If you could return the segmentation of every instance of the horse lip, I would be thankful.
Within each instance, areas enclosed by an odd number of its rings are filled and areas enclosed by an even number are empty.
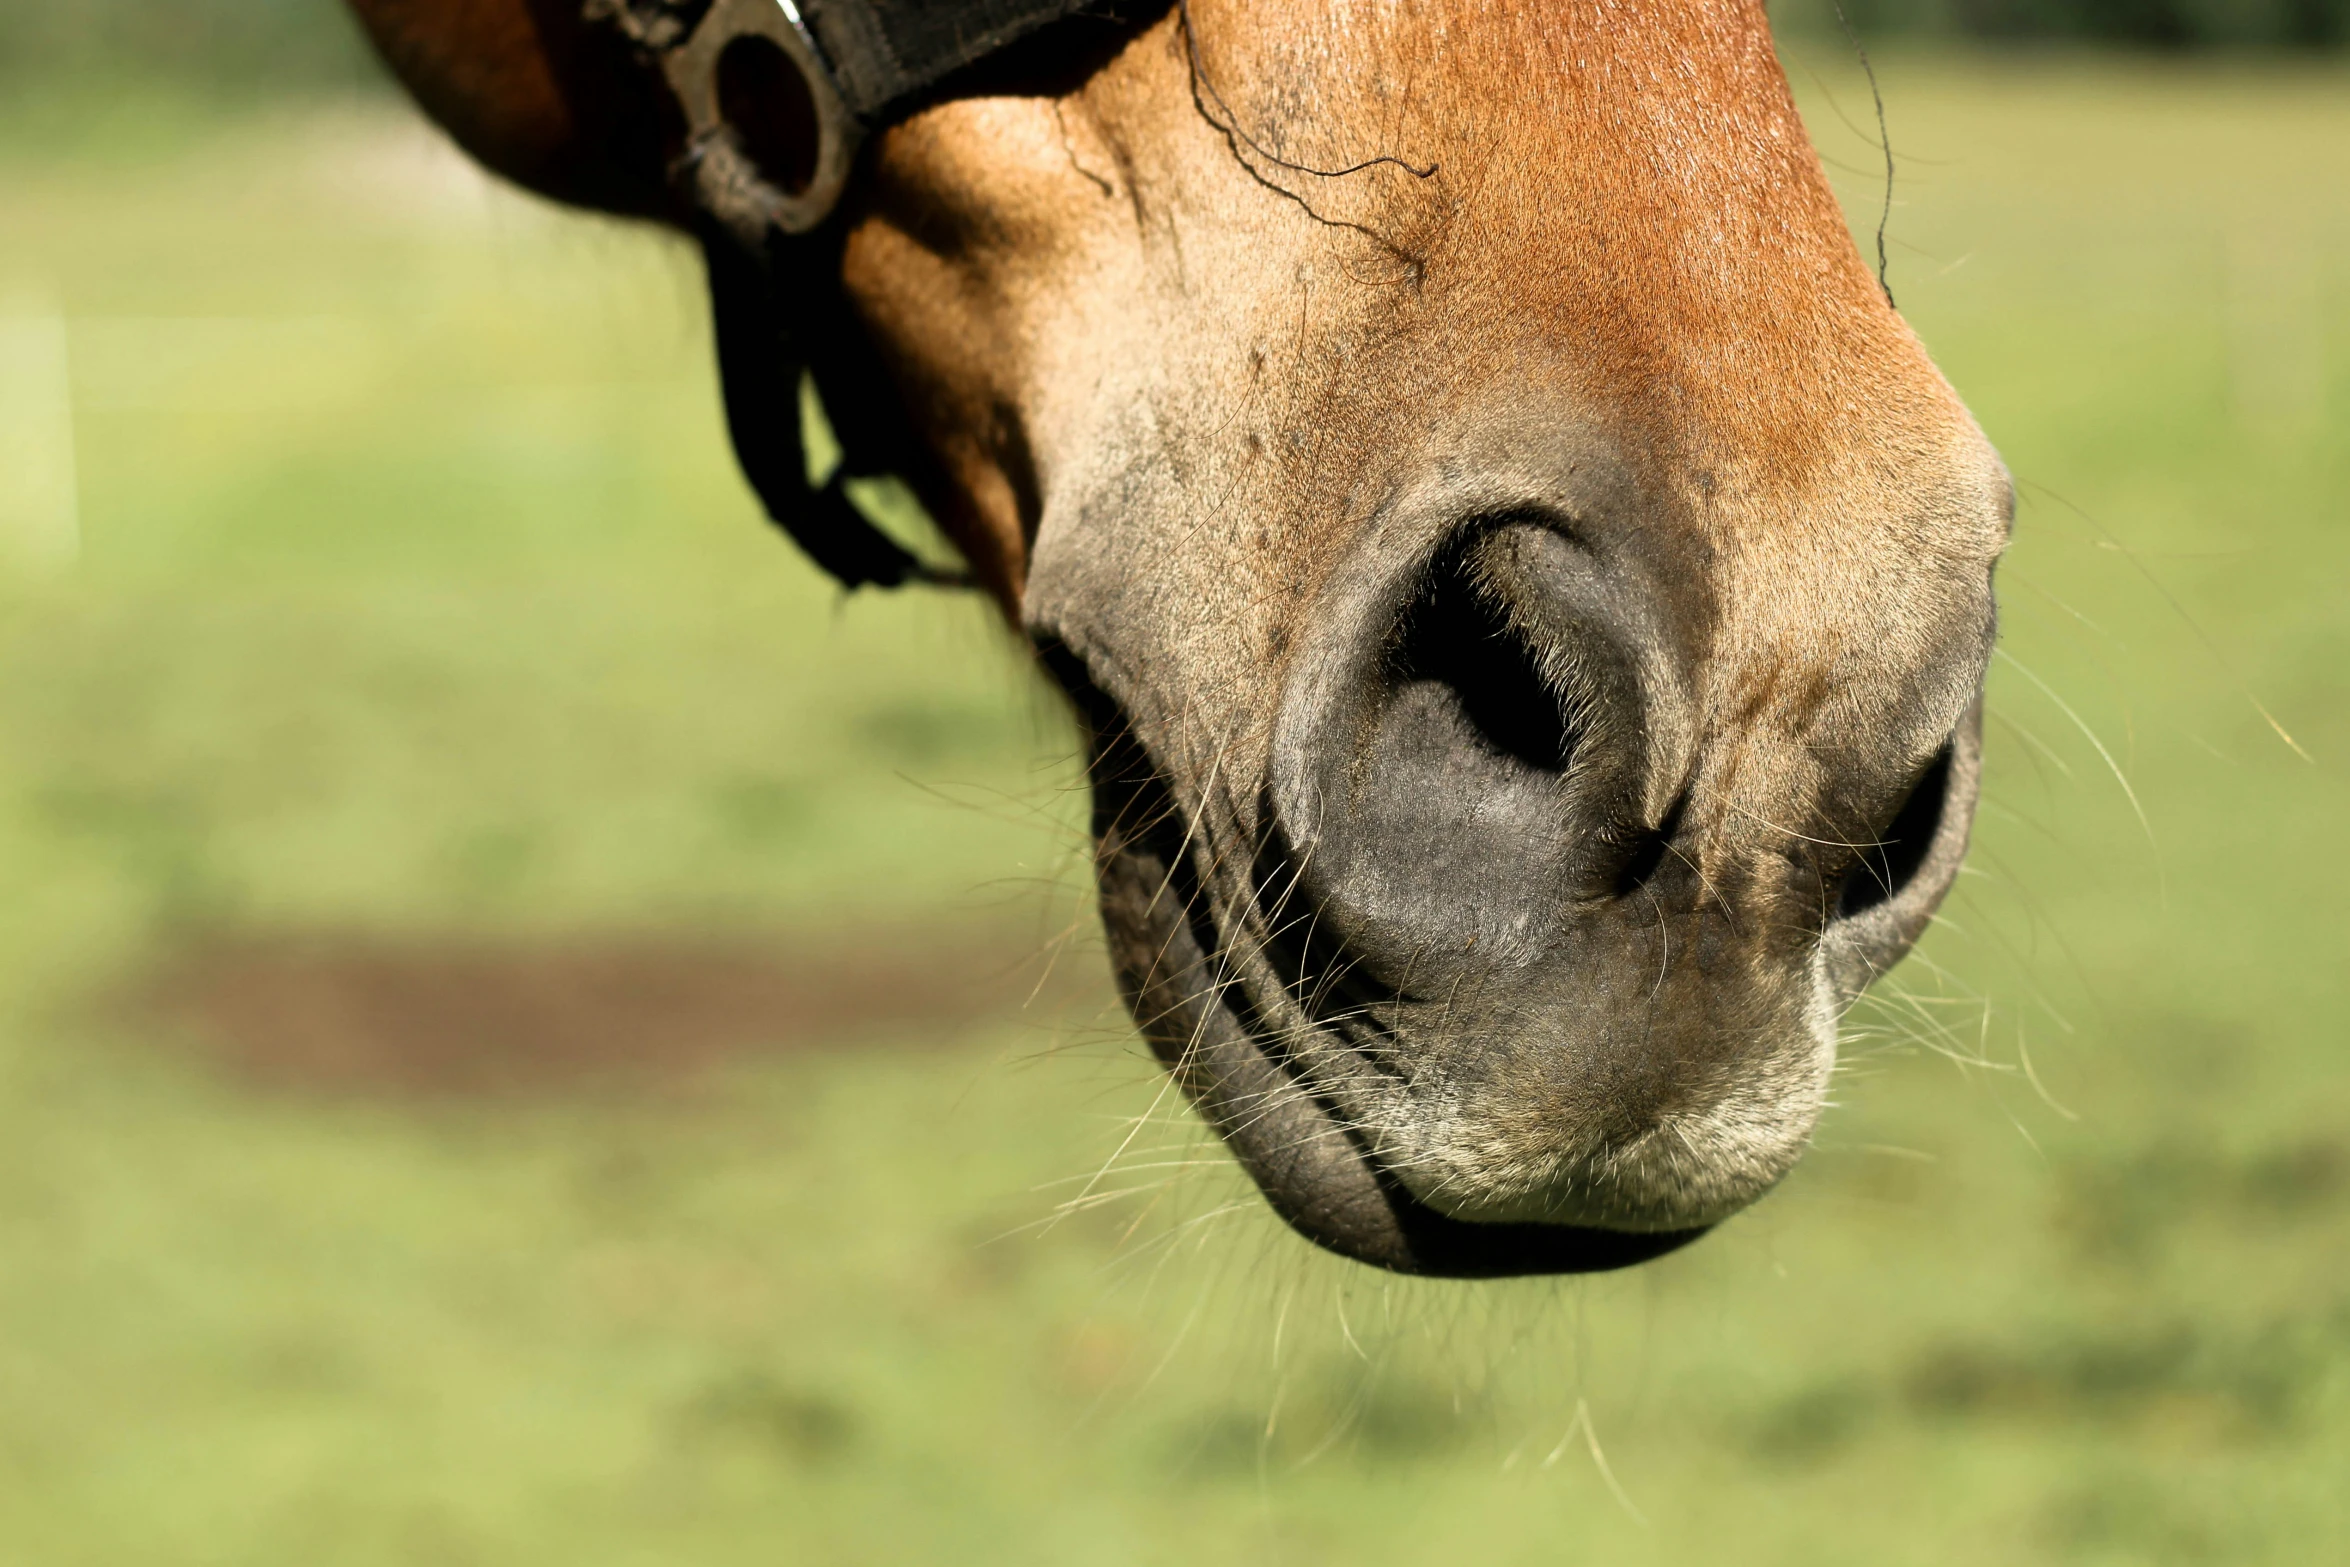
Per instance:
[[[1116,702],[1065,647],[1046,645],[1045,659],[1089,726],[1094,779],[1099,880],[1105,932],[1129,1006],[1161,1060],[1283,1219],[1304,1238],[1344,1257],[1400,1274],[1466,1279],[1601,1272],[1648,1262],[1697,1238],[1705,1229],[1641,1232],[1527,1222],[1486,1223],[1448,1217],[1411,1194],[1326,1098],[1307,1086],[1255,1017],[1244,983],[1221,972],[1224,944],[1191,873],[1192,824]]]
[[[1338,1255],[1400,1274],[1435,1278],[1476,1279],[1606,1272],[1646,1263],[1699,1239],[1708,1227],[1654,1233],[1528,1222],[1488,1223],[1452,1218],[1414,1196],[1326,1103],[1300,1090],[1320,1122],[1316,1138],[1355,1163],[1353,1171],[1320,1171],[1322,1185],[1301,1192],[1282,1177],[1287,1171],[1268,1167],[1267,1154],[1287,1151],[1258,1146],[1272,1141],[1218,1126],[1275,1210],[1304,1238]],[[1249,1041],[1262,1058],[1264,1050],[1252,1033]]]
[[[1120,853],[1103,864],[1104,909],[1114,949],[1153,954],[1140,974],[1123,961],[1120,966],[1138,1015],[1161,1019],[1164,1034],[1181,1042],[1174,1050],[1156,1037],[1153,1046],[1280,1216],[1305,1238],[1339,1255],[1401,1274],[1467,1279],[1609,1271],[1648,1261],[1695,1240],[1704,1229],[1640,1232],[1524,1222],[1482,1223],[1446,1216],[1410,1193],[1325,1098],[1308,1089],[1252,1020],[1233,980],[1219,981],[1176,897],[1147,895],[1166,879],[1158,861],[1142,854]]]

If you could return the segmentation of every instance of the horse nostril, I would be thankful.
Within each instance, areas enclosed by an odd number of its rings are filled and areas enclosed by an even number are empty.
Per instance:
[[[1670,843],[1649,844],[1658,757],[1682,775],[1690,770],[1672,742],[1677,716],[1660,716],[1656,615],[1644,574],[1573,534],[1564,516],[1535,509],[1445,516],[1443,539],[1425,554],[1371,552],[1323,605],[1285,684],[1273,745],[1266,815],[1296,867],[1300,904],[1366,987],[1426,996],[1464,976],[1523,972],[1542,962],[1563,925],[1612,900],[1621,881],[1673,874]]]
[[[1846,874],[1838,901],[1838,916],[1849,919],[1893,900],[1914,880],[1940,830],[1949,788],[1954,746],[1947,741],[1928,765],[1876,842],[1863,847],[1858,863]]]
[[[1472,534],[1437,558],[1422,589],[1399,622],[1387,659],[1388,675],[1398,691],[1420,682],[1441,688],[1478,738],[1498,754],[1543,772],[1563,772],[1572,758],[1577,737],[1565,703],[1543,674],[1540,656],[1475,565],[1475,548],[1481,536]]]

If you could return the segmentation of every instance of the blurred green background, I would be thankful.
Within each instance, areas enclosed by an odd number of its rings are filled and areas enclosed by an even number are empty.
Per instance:
[[[941,596],[837,596],[762,527],[724,452],[692,258],[643,231],[563,214],[488,184],[365,80],[338,19],[292,4],[244,8],[244,43],[157,51],[122,4],[51,12],[60,39],[0,93],[0,1332],[0,1559],[32,1563],[1325,1562],[2293,1562],[2332,1559],[2350,1532],[2350,1082],[2344,1069],[2350,326],[2350,72],[2318,56],[1991,53],[1913,38],[1876,51],[1900,172],[1890,230],[1894,291],[2022,481],[1977,853],[1940,929],[1852,1018],[1840,1104],[1786,1189],[1696,1248],[1628,1276],[1473,1287],[1398,1283],[1323,1258],[1281,1232],[1165,1094],[1100,980],[1068,726],[984,611]],[[1883,196],[1868,92],[1847,50],[1798,41],[1790,72],[1858,225]]]

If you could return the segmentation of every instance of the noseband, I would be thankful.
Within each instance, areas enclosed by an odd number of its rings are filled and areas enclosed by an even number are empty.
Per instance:
[[[808,478],[799,399],[801,377],[816,355],[808,325],[822,311],[839,320],[837,210],[864,140],[939,98],[960,78],[1056,23],[1084,13],[1111,18],[1116,0],[786,0],[583,0],[589,20],[617,28],[667,84],[684,116],[687,140],[671,171],[676,193],[692,214],[708,263],[720,371],[730,433],[740,464],[772,520],[842,586],[971,585],[969,573],[927,565],[876,527],[845,494],[847,460],[820,486]]]

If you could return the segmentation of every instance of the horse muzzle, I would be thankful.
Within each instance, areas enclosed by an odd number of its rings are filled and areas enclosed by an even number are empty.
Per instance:
[[[1382,505],[1318,593],[1282,682],[1260,789],[1189,794],[1085,672],[1064,659],[1062,680],[1091,704],[1103,912],[1130,1003],[1156,1050],[1288,1221],[1321,1245],[1396,1271],[1468,1276],[1598,1270],[1642,1261],[1682,1244],[1769,1191],[1801,1155],[1824,1102],[1841,1008],[1916,938],[1955,876],[1975,801],[1980,709],[1942,717],[1940,749],[1822,769],[1798,738],[1775,748],[1754,724],[1726,742],[1707,687],[1722,635],[1700,563],[1680,557],[1693,530],[1628,527],[1638,499],[1601,464],[1558,463],[1551,476],[1444,477]]]

